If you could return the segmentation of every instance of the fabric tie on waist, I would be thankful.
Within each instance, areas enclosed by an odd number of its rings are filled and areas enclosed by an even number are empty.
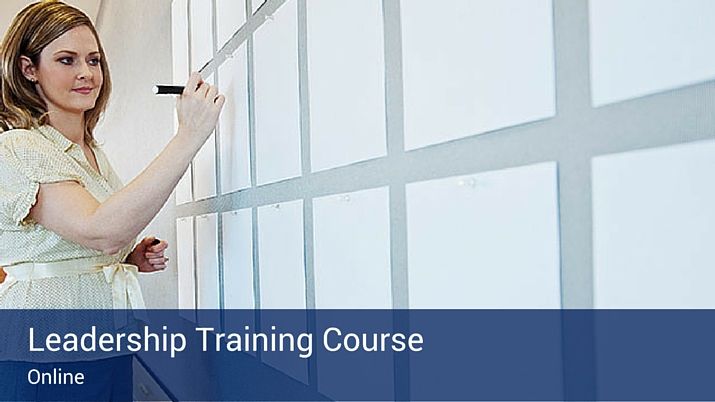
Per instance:
[[[0,287],[0,296],[17,282],[95,273],[102,272],[107,282],[111,284],[113,309],[146,309],[137,275],[139,270],[137,266],[114,261],[110,256],[92,257],[44,263],[27,262],[3,267],[7,275],[5,282]]]

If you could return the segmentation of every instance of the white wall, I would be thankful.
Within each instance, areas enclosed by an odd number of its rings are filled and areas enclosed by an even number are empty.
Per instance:
[[[171,0],[141,1],[137,0],[105,1],[99,12],[97,24],[100,36],[108,58],[114,88],[109,107],[96,133],[115,169],[126,184],[142,171],[163,148],[173,135],[174,98],[153,96],[151,89],[154,84],[171,82],[172,71],[171,46]],[[169,241],[169,263],[165,272],[139,276],[148,308],[176,308],[178,300],[175,238],[174,201],[171,197],[167,204],[139,238],[152,235]]]
[[[3,0],[0,3],[0,32],[5,32],[16,14],[29,4],[36,2],[36,0]],[[96,18],[102,2],[101,0],[65,0],[64,2],[80,9],[86,13],[92,20],[96,22]]]

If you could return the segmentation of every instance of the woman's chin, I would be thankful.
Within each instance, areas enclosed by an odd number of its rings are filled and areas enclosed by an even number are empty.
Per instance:
[[[90,107],[89,107],[83,106],[85,107],[72,107],[56,109],[47,113],[51,115],[55,113],[67,114],[78,115],[82,115],[86,112],[94,108],[94,106]]]
[[[80,114],[88,111],[93,109],[95,107],[95,103],[86,103],[84,104],[79,105],[75,105],[72,107],[67,109],[67,111],[69,111],[73,113]]]

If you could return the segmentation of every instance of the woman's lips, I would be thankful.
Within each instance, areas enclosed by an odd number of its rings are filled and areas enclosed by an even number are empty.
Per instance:
[[[73,92],[76,92],[85,95],[89,94],[92,92],[93,88],[80,88],[76,89],[73,89]]]

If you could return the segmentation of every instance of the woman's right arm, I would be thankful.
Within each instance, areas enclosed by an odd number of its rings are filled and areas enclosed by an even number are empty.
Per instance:
[[[30,218],[66,239],[107,254],[114,254],[133,241],[158,213],[165,203],[193,158],[214,129],[225,100],[224,96],[219,96],[216,88],[202,82],[198,73],[193,73],[190,78],[185,90],[177,102],[179,125],[177,133],[158,156],[132,181],[101,204],[77,182],[64,182],[40,185],[37,201],[30,211]]]

